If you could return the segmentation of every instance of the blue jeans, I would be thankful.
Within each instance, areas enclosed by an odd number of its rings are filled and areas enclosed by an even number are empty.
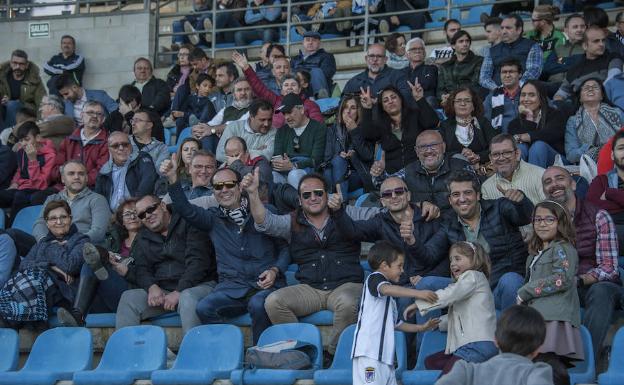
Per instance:
[[[476,342],[468,343],[458,348],[453,354],[454,355],[460,357],[464,360],[468,362],[472,362],[477,363],[484,362],[488,360],[499,353],[499,350],[496,346],[494,342],[490,341],[478,341]]]
[[[245,46],[256,40],[262,40],[263,43],[267,43],[276,42],[279,40],[279,31],[275,28],[264,28],[260,27],[255,30],[236,31],[234,35],[235,44],[240,47],[241,46]]]
[[[215,134],[211,134],[211,135],[204,136],[201,140],[203,150],[209,151],[215,155],[216,151],[219,141],[220,138]]]
[[[326,180],[332,184],[332,188],[335,188],[339,181],[343,197],[343,201],[348,202],[348,192],[353,191],[363,186],[363,183],[356,172],[352,172],[350,176],[345,180],[344,177],[347,172],[348,166],[348,160],[343,158],[339,155],[335,155],[331,160],[331,167],[326,169],[324,173]]]
[[[184,22],[187,21],[197,30],[203,30],[203,19],[200,18],[194,15],[186,15],[183,19],[172,21],[172,33],[179,33],[184,32]],[[191,43],[187,35],[172,35],[172,43],[181,45],[187,43]],[[201,39],[203,42],[203,37]]]
[[[9,100],[5,106],[4,125],[2,129],[16,125],[16,114],[19,109],[23,106],[22,102],[18,100]]]
[[[273,171],[273,183],[287,183],[294,187],[294,188],[298,190],[300,180],[307,174],[313,171],[309,166],[308,168],[298,169],[293,169],[287,172],[281,172]],[[301,156],[297,157],[292,157],[290,161],[295,162],[309,159],[308,157]]]
[[[555,150],[548,144],[542,141],[537,141],[530,144],[530,147],[528,144],[522,143],[518,145],[521,151],[521,155],[523,160],[535,165],[545,168],[551,166],[554,162],[555,158],[559,153]]]
[[[234,42],[234,31],[222,32],[218,32],[221,30],[227,28],[238,28],[242,26],[240,22],[234,17],[234,12],[226,12],[224,13],[218,13],[216,16],[216,21],[215,25],[216,35],[217,42],[221,43],[226,42]],[[209,14],[201,19],[201,25],[203,30],[203,20],[208,19],[212,20],[212,14]]]
[[[91,304],[89,311],[91,313],[101,313],[116,312],[120,299],[124,291],[129,290],[129,285],[127,281],[109,266],[104,266],[108,272],[108,279],[101,281],[97,281],[98,285],[94,299]],[[83,264],[80,275],[81,279],[87,276],[93,276],[94,274],[92,270],[87,264]]]
[[[276,289],[272,288],[258,291],[250,297],[236,298],[232,298],[223,290],[216,290],[212,292],[197,303],[196,312],[200,320],[204,324],[227,323],[227,318],[232,318],[243,314],[248,311],[252,320],[252,325],[253,345],[257,344],[259,338],[262,332],[272,324],[264,307],[265,300],[268,295],[272,293]]]
[[[17,250],[14,242],[12,238],[7,234],[0,234],[0,288],[4,287],[4,285],[9,278],[10,278],[14,263],[17,256]]]
[[[523,277],[517,273],[509,272],[502,275],[493,291],[496,309],[500,310],[501,312],[516,304],[517,293],[519,288],[523,286],[525,281]]]
[[[605,338],[610,327],[614,321],[615,310],[624,308],[624,288],[620,285],[610,282],[599,282],[592,285],[588,288],[583,288],[579,293],[580,299],[585,308],[583,320],[583,325],[587,327],[592,337],[593,348],[596,359],[599,359],[599,355]]]
[[[330,88],[326,76],[323,71],[319,68],[313,68],[308,70],[311,76],[311,80],[310,85],[315,95],[317,95],[321,90],[325,90],[327,93],[327,95],[330,95]]]

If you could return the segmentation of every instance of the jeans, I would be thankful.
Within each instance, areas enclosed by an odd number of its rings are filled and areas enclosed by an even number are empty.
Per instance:
[[[204,150],[209,151],[213,154],[215,154],[219,141],[220,138],[215,134],[211,134],[201,138],[202,148]]]
[[[314,170],[311,168],[306,168],[302,169],[293,169],[287,172],[281,172],[273,171],[273,183],[288,183],[296,189],[298,189],[300,180],[307,174]],[[295,157],[291,158],[291,161],[294,162],[305,160],[310,158],[303,157]]]
[[[279,31],[275,28],[264,28],[260,27],[255,30],[236,31],[234,35],[235,44],[240,47],[241,46],[245,46],[256,40],[262,40],[263,43],[267,43],[276,42],[279,40]]]
[[[523,160],[535,165],[545,168],[551,166],[554,162],[555,158],[559,153],[551,147],[548,143],[541,141],[536,141],[529,145],[524,143],[519,144],[518,146],[521,151],[521,155]]]
[[[313,68],[309,70],[311,76],[311,80],[310,85],[315,95],[318,95],[321,90],[325,90],[328,96],[330,95],[330,87],[327,81],[326,75],[324,73],[320,68]]]
[[[234,42],[234,31],[222,32],[218,32],[221,30],[227,28],[238,28],[242,26],[238,19],[234,18],[234,12],[227,12],[223,13],[218,13],[216,16],[215,31],[216,29],[216,38],[218,43],[229,42]],[[207,18],[208,19],[212,20],[212,13],[203,18],[201,24],[203,30],[203,20]]]
[[[0,288],[4,287],[4,285],[9,278],[10,278],[14,263],[17,256],[17,250],[14,242],[12,238],[7,234],[0,234]]]
[[[172,21],[172,33],[180,33],[184,32],[184,22],[188,21],[192,25],[194,29],[199,30],[203,30],[203,20],[196,16],[192,15],[186,15],[183,19]],[[172,43],[181,45],[187,43],[191,43],[187,35],[172,35]]]
[[[343,197],[343,201],[348,202],[348,192],[353,191],[363,186],[363,183],[358,174],[354,171],[350,174],[348,178],[344,178],[348,169],[348,160],[343,158],[339,155],[335,155],[331,160],[331,168],[327,168],[324,173],[326,180],[331,183],[333,189],[340,181],[340,186]]]
[[[585,306],[585,311],[583,319],[583,325],[587,327],[592,337],[593,348],[596,359],[598,360],[604,340],[611,325],[614,321],[615,310],[623,308],[624,292],[624,288],[620,285],[610,282],[598,282],[579,291],[581,302]]]
[[[298,318],[323,310],[331,310],[334,314],[333,323],[328,350],[330,354],[334,354],[339,336],[344,329],[357,321],[358,309],[363,284],[359,283],[345,283],[332,290],[324,290],[316,289],[306,284],[299,284],[279,289],[272,293],[266,298],[265,305],[266,312],[273,324],[292,323],[298,323]]]
[[[133,289],[126,291],[122,294],[116,314],[116,329],[128,326],[140,325],[141,321],[171,312],[160,306],[149,306],[147,302],[148,296],[148,292],[143,289]],[[180,316],[183,335],[192,328],[201,324],[196,312],[197,302],[208,295],[212,290],[215,284],[214,282],[207,282],[194,287],[188,288],[180,293],[177,311]]]
[[[501,312],[516,304],[517,293],[520,287],[524,286],[524,278],[517,273],[509,272],[502,275],[493,291],[496,309],[500,310]]]
[[[103,313],[116,312],[122,295],[125,291],[129,289],[129,285],[127,281],[109,266],[104,266],[108,272],[108,279],[101,281],[97,280],[98,284],[97,289],[89,310],[90,313]],[[81,279],[86,276],[94,275],[93,271],[87,264],[83,264],[80,275]]]
[[[0,127],[2,129],[16,125],[16,114],[19,109],[23,106],[22,102],[18,100],[9,100],[4,107],[5,107],[3,127]]]
[[[227,323],[227,318],[235,317],[243,314],[249,311],[252,321],[253,345],[257,344],[259,338],[263,331],[272,325],[265,309],[265,301],[267,296],[272,293],[275,289],[259,290],[251,296],[240,298],[231,298],[224,290],[218,291],[212,291],[209,295],[197,302],[196,313],[203,324]]]
[[[472,362],[477,363],[484,362],[488,360],[499,353],[499,350],[493,341],[476,341],[464,345],[458,348],[453,354],[460,357],[464,360],[468,362]]]

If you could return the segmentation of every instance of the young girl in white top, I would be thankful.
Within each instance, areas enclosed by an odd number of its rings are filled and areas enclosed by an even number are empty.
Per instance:
[[[499,353],[495,343],[496,317],[494,301],[489,282],[490,266],[489,257],[481,245],[470,242],[461,241],[452,245],[449,252],[451,275],[454,282],[444,289],[437,290],[438,301],[432,305],[416,299],[417,306],[423,314],[433,309],[448,308],[448,315],[441,317],[440,330],[448,332],[446,349],[427,357],[425,364],[426,368],[440,370],[447,374],[455,362],[462,359],[468,362],[483,362]]]

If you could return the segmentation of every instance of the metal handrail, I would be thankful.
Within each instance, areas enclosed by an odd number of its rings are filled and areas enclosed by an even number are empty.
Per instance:
[[[124,10],[122,8],[121,0],[77,0],[59,1],[47,3],[16,3],[11,0],[0,0],[0,12],[6,12],[6,15],[0,16],[0,20],[14,19],[13,15],[11,11],[17,9],[26,8],[30,9],[63,6],[72,6],[76,13],[68,14],[64,14],[40,16],[29,16],[28,19],[36,20],[41,18],[58,17],[70,17],[75,15],[94,14],[100,15],[109,13],[114,14],[150,10],[150,0],[124,0],[126,6],[129,5],[143,4],[142,9]],[[112,11],[107,10],[99,11],[92,11],[91,5],[102,5],[106,6],[117,5],[116,9]],[[161,2],[156,2],[161,6],[165,6],[174,0],[168,0]],[[87,9],[81,9],[84,5]],[[21,18],[17,18],[20,20],[27,20]]]

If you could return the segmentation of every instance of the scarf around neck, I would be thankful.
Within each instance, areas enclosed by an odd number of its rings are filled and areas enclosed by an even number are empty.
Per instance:
[[[245,197],[241,197],[240,207],[235,209],[229,209],[219,206],[223,214],[229,218],[240,227],[241,227],[245,224],[247,220],[249,215],[248,204],[248,199]]]

